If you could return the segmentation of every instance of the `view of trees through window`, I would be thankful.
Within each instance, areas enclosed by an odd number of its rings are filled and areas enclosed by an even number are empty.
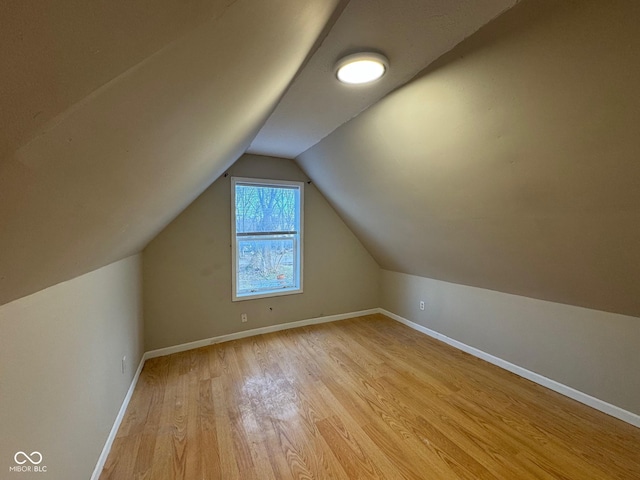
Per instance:
[[[299,288],[298,258],[300,189],[296,186],[264,185],[236,183],[235,187],[236,257],[236,284],[237,295],[247,295],[280,290]]]

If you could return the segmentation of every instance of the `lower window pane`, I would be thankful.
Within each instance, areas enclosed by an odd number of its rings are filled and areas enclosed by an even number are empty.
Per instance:
[[[238,240],[238,250],[237,295],[266,293],[286,289],[293,289],[298,288],[296,265],[295,238],[291,237],[265,239],[265,238],[248,237],[248,238]]]

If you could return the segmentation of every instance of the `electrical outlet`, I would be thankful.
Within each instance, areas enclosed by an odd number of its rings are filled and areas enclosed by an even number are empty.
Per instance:
[[[244,314],[241,314],[241,319],[242,323],[244,323],[248,321],[248,318],[246,313],[242,313]]]
[[[425,310],[425,303],[424,301],[420,301],[419,306],[420,310]]]
[[[123,356],[122,361],[121,369],[123,374],[125,373],[126,367],[126,356]]]

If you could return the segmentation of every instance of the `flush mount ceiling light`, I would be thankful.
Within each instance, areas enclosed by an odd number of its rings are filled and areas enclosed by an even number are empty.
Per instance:
[[[346,56],[338,61],[335,68],[337,79],[343,83],[350,84],[363,84],[372,82],[382,77],[385,73],[389,66],[388,59],[381,54],[368,52],[364,52]]]

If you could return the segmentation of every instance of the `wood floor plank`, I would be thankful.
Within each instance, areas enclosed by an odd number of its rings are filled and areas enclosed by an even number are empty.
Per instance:
[[[512,480],[640,479],[640,430],[401,325],[379,314],[342,321],[299,328],[218,344],[147,361],[100,478],[114,480],[148,479],[225,480],[425,479]]]
[[[212,391],[212,400],[214,405],[215,415],[216,432],[218,439],[220,466],[219,464],[220,478],[240,478],[238,464],[236,460],[236,449],[234,444],[231,420],[228,414],[222,382],[216,379],[211,383]]]
[[[210,479],[222,478],[220,457],[221,451],[218,440],[216,424],[216,414],[212,388],[212,379],[208,376],[209,368],[203,370],[203,379],[199,381],[197,432],[196,444],[199,448],[195,451],[201,456],[201,475],[197,478]],[[207,360],[207,355],[203,353],[203,358]]]
[[[304,376],[295,376],[291,379],[285,375],[279,363],[266,361],[267,356],[261,355],[267,351],[266,345],[259,339],[252,339],[252,352],[257,359],[264,359],[253,364],[252,378],[259,377],[261,385],[254,391],[253,404],[257,418],[270,418],[271,427],[280,440],[282,449],[289,461],[289,468],[294,478],[314,477],[313,472],[319,472],[322,478],[342,478],[343,471],[332,455],[326,455],[329,451],[321,436],[316,424],[325,414],[321,413],[317,399],[312,399],[304,392],[309,380]],[[273,386],[279,387],[277,392],[271,392]],[[265,396],[275,399],[266,399]]]
[[[480,462],[497,478],[508,480],[516,478],[527,478],[529,471],[513,459],[519,451],[513,444],[496,442],[494,432],[482,419],[451,407],[448,397],[415,396],[413,392],[400,390],[401,386],[385,377],[380,380],[387,390],[389,396],[397,401],[405,403],[411,411],[421,412],[418,421],[422,422],[422,416],[432,419],[441,431],[445,431],[449,439]]]

